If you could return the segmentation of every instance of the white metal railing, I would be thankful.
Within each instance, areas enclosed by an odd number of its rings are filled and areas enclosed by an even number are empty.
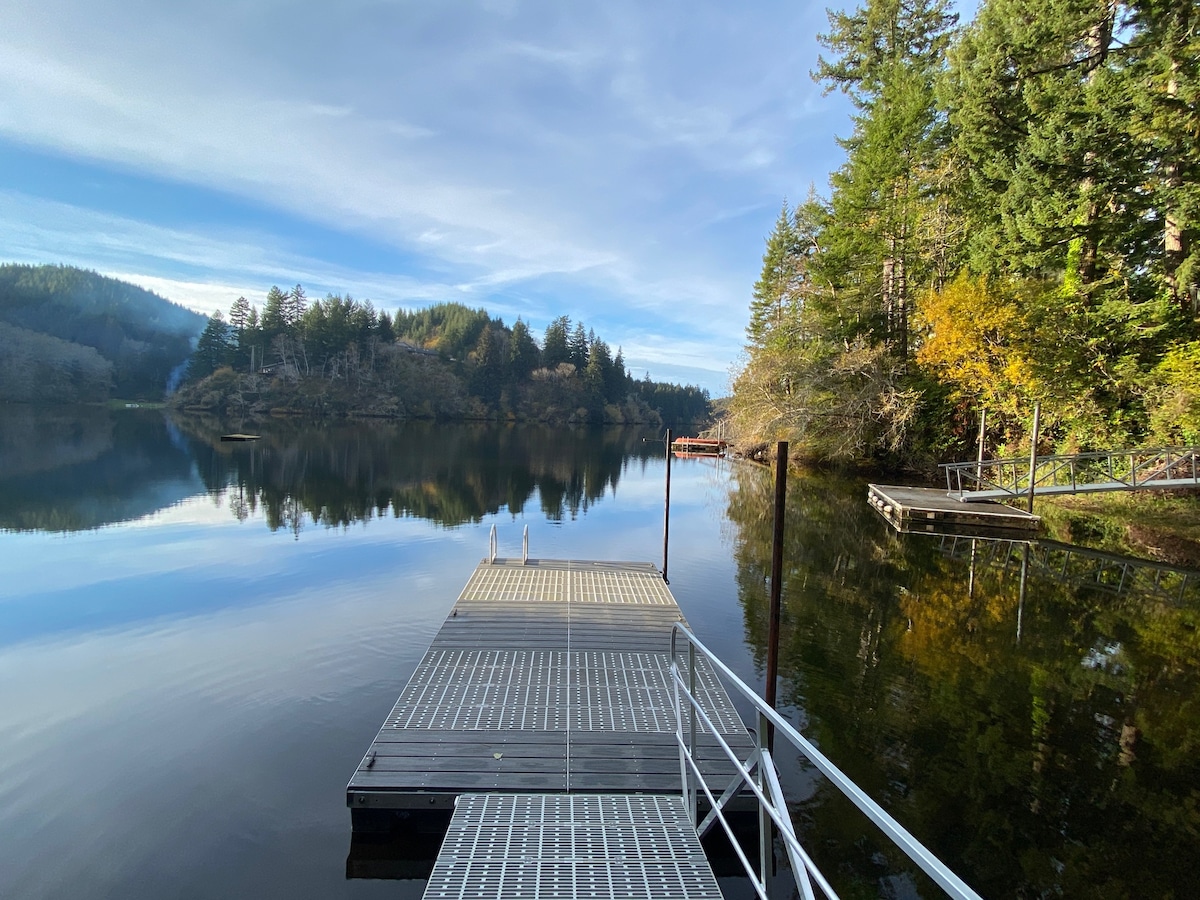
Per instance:
[[[1169,488],[1200,485],[1200,448],[1195,447],[1131,449],[1039,456],[1034,460],[1033,489],[1036,494],[1060,494],[1112,490],[1130,490],[1152,488]],[[1025,457],[941,464],[946,474],[947,492],[961,500],[1001,499],[1028,495],[1030,488],[1030,459]]]
[[[772,822],[779,830],[803,900],[815,900],[817,887],[824,897],[836,900],[837,895],[803,848],[796,835],[769,746],[768,731],[773,725],[776,736],[787,740],[858,807],[877,827],[951,897],[980,900],[978,895],[751,689],[681,624],[674,624],[671,637],[671,666],[683,793],[694,823],[697,819],[699,793],[704,794],[712,808],[696,829],[702,838],[717,822],[721,825],[760,898],[768,900],[766,889],[772,842],[769,837]],[[715,670],[727,688],[735,690],[754,705],[758,717],[757,746],[745,761],[730,747],[698,700],[696,685],[698,656]],[[726,806],[745,786],[758,799],[760,860],[757,873],[744,854],[724,813]],[[714,737],[738,773],[719,797],[715,797],[695,758],[698,721]],[[687,642],[687,677],[680,672],[679,638]],[[687,738],[684,733],[684,702],[688,710]]]
[[[497,532],[496,525],[494,524],[490,527],[489,542],[489,554],[488,559],[489,563],[494,563],[497,555],[498,544],[497,543]]]

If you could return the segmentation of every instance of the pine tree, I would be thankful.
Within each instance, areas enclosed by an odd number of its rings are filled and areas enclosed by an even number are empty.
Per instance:
[[[831,218],[827,242],[840,245],[833,256],[845,264],[837,285],[872,339],[883,340],[903,362],[909,354],[909,307],[915,287],[929,278],[921,263],[931,255],[922,247],[917,225],[932,194],[930,182],[947,135],[935,102],[934,81],[942,66],[956,16],[948,12],[948,0],[870,0],[851,13],[829,11],[830,31],[818,38],[836,57],[832,60],[821,58],[814,77],[848,94],[858,108],[852,137],[839,141],[848,153],[847,163],[832,177]]]
[[[216,311],[210,318],[198,341],[197,346],[188,364],[187,377],[190,382],[206,377],[222,366],[227,365],[232,348],[230,341],[229,327],[220,311]]]
[[[582,322],[577,322],[568,343],[570,357],[569,361],[575,366],[577,371],[582,373],[587,365],[589,353],[589,344],[588,337]]]
[[[510,378],[514,381],[518,382],[526,380],[532,371],[538,367],[539,359],[539,352],[526,324],[519,316],[512,329],[509,341],[509,355],[508,362]]]
[[[307,308],[307,302],[306,295],[301,285],[297,283],[287,296],[285,307],[286,312],[285,317],[287,325],[293,329],[299,325]]]
[[[767,238],[761,275],[754,287],[746,335],[752,348],[764,348],[783,326],[785,313],[789,312],[801,277],[803,252],[792,215],[785,201],[771,235]]]
[[[568,341],[570,321],[567,316],[561,316],[553,320],[547,327],[543,341],[542,358],[542,366],[548,369],[554,369],[563,362],[569,362],[571,357]]]

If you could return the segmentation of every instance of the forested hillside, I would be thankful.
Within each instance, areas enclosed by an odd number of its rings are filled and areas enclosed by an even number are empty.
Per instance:
[[[194,340],[204,326],[205,318],[140,288],[93,272],[65,266],[8,265],[0,265],[0,400],[34,402],[92,402],[113,396],[131,399],[161,400],[172,372],[188,357]]]
[[[331,294],[311,303],[300,284],[288,292],[272,286],[261,310],[243,297],[234,302],[227,318],[219,311],[210,318],[188,367],[187,382],[175,401],[180,405],[251,419],[273,410],[314,415],[360,415],[449,418],[502,418],[575,423],[700,423],[709,417],[709,395],[700,388],[631,379],[619,347],[616,351],[584,325],[559,316],[546,328],[541,347],[521,318],[510,327],[482,310],[450,302],[415,311],[377,312],[371,303]]]
[[[1029,443],[1026,431],[1034,402],[1043,403],[1043,450],[1200,441],[1200,345],[1197,325],[1200,248],[1200,13],[1194,3],[1160,0],[1115,3],[1108,0],[983,0],[973,21],[960,26],[945,0],[869,0],[850,12],[831,11],[816,79],[854,101],[844,165],[830,176],[829,192],[783,208],[770,237],[751,305],[745,364],[737,378],[728,416],[744,442],[789,438],[805,456],[918,462],[963,454],[986,409],[989,452],[1004,454]]]

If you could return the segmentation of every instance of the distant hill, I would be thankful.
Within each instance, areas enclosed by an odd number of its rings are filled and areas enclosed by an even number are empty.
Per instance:
[[[139,287],[72,266],[0,264],[0,325],[7,324],[0,342],[0,400],[54,402],[92,401],[109,397],[156,399],[162,398],[171,373],[189,357],[194,340],[206,326],[207,318]]]

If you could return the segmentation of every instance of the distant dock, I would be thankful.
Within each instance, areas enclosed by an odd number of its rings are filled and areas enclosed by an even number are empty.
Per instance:
[[[255,441],[260,439],[261,435],[240,433],[234,433],[221,435],[220,440],[223,442],[236,442]]]
[[[696,455],[702,454],[707,455],[716,455],[724,453],[728,445],[724,440],[693,437],[680,437],[671,441],[671,450]]]
[[[1042,521],[1039,516],[995,502],[963,502],[938,489],[870,484],[868,488],[868,502],[895,527],[901,531],[917,531],[940,532],[957,529],[999,535],[1027,536],[1037,532]]]

